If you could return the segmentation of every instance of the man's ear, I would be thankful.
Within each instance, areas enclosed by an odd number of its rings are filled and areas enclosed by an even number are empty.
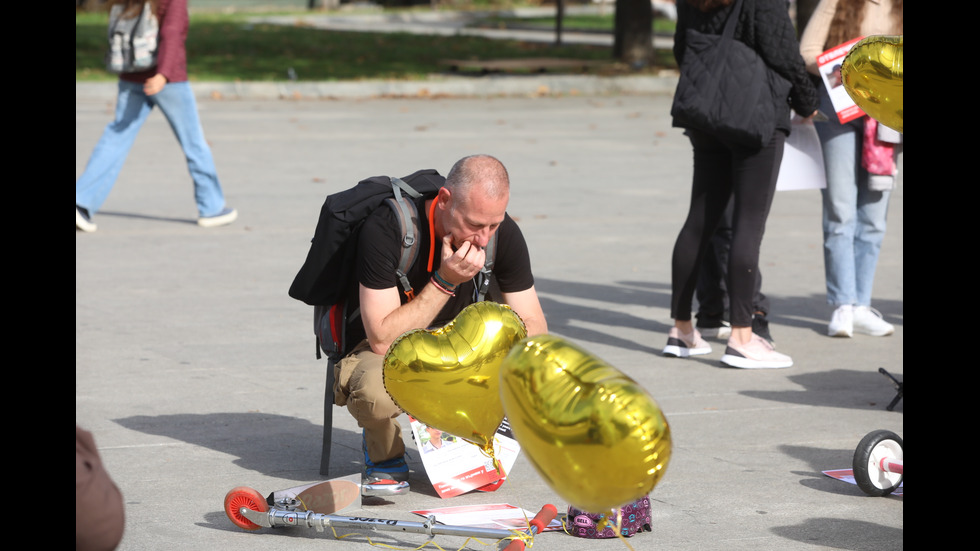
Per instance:
[[[436,199],[440,208],[444,209],[448,208],[451,202],[452,197],[452,193],[447,187],[443,187],[439,189]]]

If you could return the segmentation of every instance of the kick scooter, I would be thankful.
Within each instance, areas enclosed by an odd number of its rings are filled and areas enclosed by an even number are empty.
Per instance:
[[[498,549],[505,551],[523,551],[526,545],[525,540],[544,530],[557,514],[556,506],[548,504],[544,506],[529,523],[528,529],[522,532],[500,529],[446,525],[438,523],[433,515],[422,522],[372,518],[333,514],[359,503],[363,492],[359,484],[350,479],[336,479],[296,488],[274,492],[264,499],[255,489],[242,486],[234,488],[227,493],[224,500],[224,510],[229,519],[237,526],[246,530],[295,526],[305,526],[321,532],[328,528],[348,528],[372,531],[391,531],[426,534],[431,538],[437,535],[448,535],[499,540]]]

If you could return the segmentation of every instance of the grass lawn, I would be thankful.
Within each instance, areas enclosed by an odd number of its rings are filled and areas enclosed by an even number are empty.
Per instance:
[[[609,12],[604,14],[566,14],[562,20],[563,30],[574,31],[588,31],[612,33],[614,28],[614,14]],[[476,26],[492,28],[506,28],[511,27],[532,28],[538,28],[546,30],[554,30],[556,23],[556,16],[518,18],[514,17],[490,16],[480,21]],[[653,33],[672,36],[676,26],[675,22],[662,18],[654,18],[652,29]]]
[[[375,79],[419,79],[448,70],[440,61],[448,58],[469,60],[538,58],[543,57],[568,58],[600,63],[590,72],[607,74],[628,72],[627,68],[613,61],[609,47],[528,43],[459,36],[447,37],[404,34],[326,31],[309,28],[249,23],[250,14],[244,13],[192,13],[188,40],[188,72],[194,81],[269,81],[286,80],[292,70],[299,81]],[[116,76],[106,72],[104,67],[107,15],[100,13],[76,13],[76,81],[114,80]],[[658,52],[664,54],[660,67],[669,66],[674,62],[668,52]]]

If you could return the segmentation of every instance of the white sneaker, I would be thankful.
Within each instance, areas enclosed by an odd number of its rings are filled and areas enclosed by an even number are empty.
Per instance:
[[[895,329],[893,325],[883,320],[881,313],[874,309],[868,306],[858,306],[853,309],[853,330],[859,333],[866,334],[872,336],[885,336],[893,334]]]
[[[850,305],[841,305],[833,313],[828,328],[828,335],[834,337],[851,337],[854,329],[854,308]]]

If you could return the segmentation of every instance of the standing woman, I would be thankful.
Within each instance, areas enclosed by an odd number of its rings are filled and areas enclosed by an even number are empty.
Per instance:
[[[727,203],[733,197],[732,241],[727,275],[732,331],[721,363],[737,368],[783,368],[793,365],[790,357],[776,352],[770,343],[752,332],[754,286],[763,235],[774,193],[785,140],[790,131],[790,108],[805,117],[813,115],[818,105],[817,91],[807,74],[785,0],[677,0],[678,19],[674,51],[682,73],[691,61],[684,59],[686,29],[691,28],[704,33],[719,35],[734,8],[742,4],[733,38],[751,47],[769,67],[792,84],[788,97],[774,98],[777,124],[769,143],[755,150],[728,143],[712,134],[692,127],[675,116],[673,126],[685,128],[694,152],[694,171],[690,209],[673,249],[671,316],[674,320],[663,354],[684,357],[710,353],[711,349],[691,323],[692,305],[700,266],[715,228],[723,216]]]
[[[107,197],[116,181],[137,134],[153,107],[159,107],[166,118],[183,150],[194,187],[200,226],[211,227],[229,224],[237,218],[237,211],[227,207],[214,165],[211,151],[206,141],[198,116],[196,102],[187,78],[185,42],[189,23],[187,0],[150,0],[159,21],[157,65],[145,71],[120,74],[114,121],[108,125],[95,148],[81,177],[76,180],[76,230],[91,232],[97,229],[92,219]],[[146,0],[109,0],[108,6],[121,5],[125,16],[137,16]]]
[[[862,165],[862,152],[867,148],[883,149],[879,139],[864,140],[866,126],[877,124],[867,116],[840,124],[825,86],[820,86],[821,110],[830,115],[830,120],[815,125],[823,149],[827,186],[823,191],[823,225],[825,272],[828,303],[835,308],[828,326],[829,336],[851,337],[854,331],[873,336],[891,335],[895,328],[870,306],[873,282],[879,253],[886,229],[886,213],[895,174],[871,174]],[[801,39],[801,52],[811,73],[818,75],[817,57],[826,50],[855,38],[873,35],[899,35],[903,33],[903,0],[821,0],[812,15]],[[890,155],[894,155],[897,147],[891,147]]]

